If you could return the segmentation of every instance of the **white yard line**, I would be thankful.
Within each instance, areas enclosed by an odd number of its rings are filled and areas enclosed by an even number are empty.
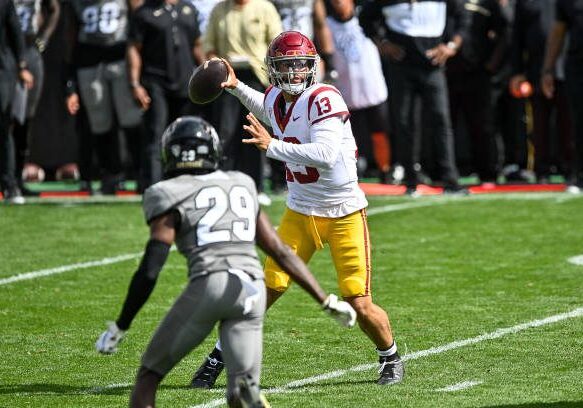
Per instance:
[[[442,388],[436,389],[436,391],[443,392],[453,392],[467,389],[483,383],[483,381],[466,381],[448,386]]]
[[[114,257],[105,258],[98,260],[61,266],[53,268],[46,269],[25,273],[14,275],[0,280],[0,286],[20,281],[35,279],[41,277],[49,276],[75,270],[107,265],[122,262],[131,259],[141,258],[142,252],[139,253],[125,254]]]
[[[488,200],[512,199],[529,200],[547,199],[556,197],[556,194],[544,193],[531,193],[522,195],[507,193],[503,195],[484,194],[480,195],[472,195],[464,197],[449,196],[426,197],[418,198],[414,201],[388,205],[371,208],[367,210],[367,215],[372,216],[379,214],[445,204],[455,202],[483,201]],[[114,257],[105,258],[98,260],[62,266],[25,273],[15,275],[0,279],[0,286],[20,281],[29,280],[53,275],[76,270],[117,263],[132,259],[140,258],[143,252],[131,254],[124,254]]]
[[[134,383],[118,383],[114,384],[110,384],[105,386],[99,386],[90,388],[85,390],[80,393],[82,394],[99,394],[109,390],[121,388],[129,388],[133,387]]]
[[[124,254],[114,257],[105,258],[98,260],[62,266],[25,273],[14,275],[6,278],[0,279],[0,286],[6,285],[12,283],[25,280],[29,280],[53,275],[76,270],[112,264],[122,262],[131,259],[135,259],[141,257],[143,252],[140,253]],[[429,206],[436,204],[442,204],[446,202],[430,201],[425,202],[417,202],[398,204],[385,206],[371,209],[368,213],[370,215],[394,211],[404,210],[413,208]]]
[[[529,200],[556,199],[556,194],[550,193],[531,193],[522,195],[509,193],[503,194],[476,194],[465,197],[447,196],[428,197],[418,198],[413,201],[396,204],[392,204],[371,208],[366,211],[369,216],[397,211],[402,211],[417,208],[429,207],[454,202],[465,202],[474,201],[519,199],[520,200]],[[85,262],[69,265],[65,265],[47,269],[14,275],[0,280],[0,286],[25,280],[29,280],[71,271],[112,264],[138,258],[142,256],[143,252],[131,254],[125,254],[109,258],[105,258],[94,261]],[[570,195],[574,198],[578,195]]]
[[[405,360],[413,360],[443,353],[455,349],[489,340],[492,340],[529,329],[559,322],[565,320],[583,316],[583,307],[564,313],[555,315],[539,320],[535,320],[510,327],[501,328],[489,333],[474,337],[449,343],[441,346],[406,354],[403,358]],[[282,386],[263,390],[268,394],[287,393],[292,389],[342,376],[350,372],[356,372],[370,370],[377,367],[379,365],[375,363],[356,366],[346,369],[334,371],[311,377],[290,382]],[[190,407],[191,408],[209,408],[221,406],[226,404],[225,397]]]
[[[568,262],[575,265],[582,266],[583,266],[583,255],[577,255],[579,256],[574,256],[567,259]]]

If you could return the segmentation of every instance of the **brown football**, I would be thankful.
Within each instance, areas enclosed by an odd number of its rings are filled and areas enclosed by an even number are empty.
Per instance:
[[[190,100],[196,104],[206,104],[211,102],[217,98],[222,92],[221,83],[226,81],[228,73],[227,67],[223,61],[219,59],[212,59],[206,61],[194,70],[190,78],[188,88]]]

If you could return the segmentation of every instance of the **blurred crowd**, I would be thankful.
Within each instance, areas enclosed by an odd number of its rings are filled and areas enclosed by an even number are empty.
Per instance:
[[[224,168],[240,170],[254,178],[263,204],[270,204],[265,191],[279,192],[285,189],[285,170],[279,162],[270,162],[254,147],[241,143],[246,112],[232,95],[225,93],[208,105],[195,105],[188,100],[187,85],[192,70],[213,56],[229,59],[240,80],[260,91],[270,86],[263,61],[270,41],[283,30],[299,30],[314,40],[320,54],[320,80],[338,87],[351,110],[351,121],[359,152],[359,176],[407,186],[407,194],[415,194],[418,184],[442,185],[450,193],[464,192],[459,177],[472,176],[481,183],[535,182],[544,183],[560,180],[576,191],[583,186],[583,0],[117,0],[0,0],[0,182],[5,201],[22,204],[25,196],[39,194],[27,188],[27,182],[48,178],[77,180],[80,190],[92,194],[96,184],[104,195],[124,189],[126,180],[135,180],[138,193],[161,179],[159,140],[166,126],[178,116],[188,114],[201,116],[213,124],[221,136],[227,158]],[[47,167],[35,161],[35,152],[41,150],[55,158]],[[74,136],[65,143],[60,142],[67,133]]]

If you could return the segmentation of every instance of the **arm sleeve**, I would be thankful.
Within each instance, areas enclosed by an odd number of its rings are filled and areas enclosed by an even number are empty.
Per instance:
[[[7,10],[6,19],[8,36],[10,40],[9,43],[16,59],[17,64],[19,64],[23,61],[24,47],[24,38],[21,29],[20,23],[13,1],[8,1],[6,4]]]
[[[319,168],[331,168],[337,160],[340,150],[339,135],[343,134],[344,121],[341,117],[335,116],[313,124],[310,128],[310,133],[312,142],[303,144],[296,144],[273,139],[268,148],[266,155],[270,158],[301,165]]]
[[[203,35],[202,41],[203,51],[207,56],[210,52],[219,53],[221,52],[217,44],[217,40],[218,36],[216,32],[218,28],[218,14],[220,9],[220,5],[219,7],[214,7],[208,19],[206,29]]]
[[[241,103],[261,121],[271,127],[264,105],[264,94],[248,86],[241,81],[240,81],[235,89],[227,89],[227,91],[239,99]]]
[[[132,18],[130,18],[129,33],[129,41],[138,44],[143,44],[144,34],[143,20],[142,18],[143,10],[140,6],[135,12]]]

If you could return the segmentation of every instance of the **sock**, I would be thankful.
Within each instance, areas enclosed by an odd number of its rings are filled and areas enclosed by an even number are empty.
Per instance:
[[[397,346],[395,341],[393,341],[393,344],[386,350],[382,350],[376,349],[377,352],[380,358],[385,358],[389,360],[393,359],[390,357],[396,357],[398,356],[397,351]]]
[[[388,136],[385,132],[374,132],[372,135],[373,152],[376,163],[379,169],[383,172],[388,172],[390,167],[391,151]]]
[[[215,347],[209,355],[208,357],[211,359],[215,359],[221,362],[223,362],[221,350],[220,341],[217,341]]]

